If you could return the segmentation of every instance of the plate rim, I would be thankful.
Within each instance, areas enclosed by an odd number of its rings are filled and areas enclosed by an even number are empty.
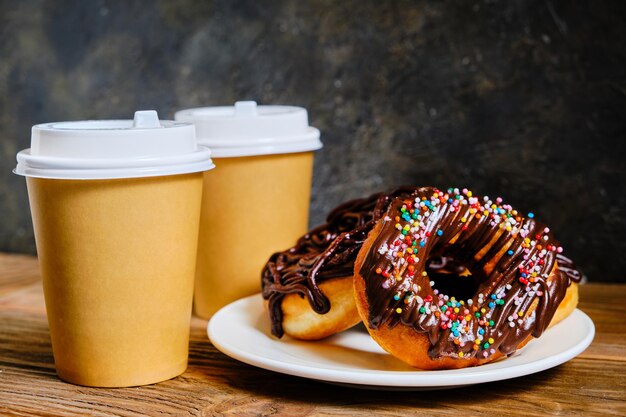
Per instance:
[[[324,382],[346,384],[356,387],[405,388],[420,388],[453,387],[504,380],[528,375],[555,367],[572,359],[589,347],[595,337],[595,325],[589,316],[577,308],[570,314],[586,326],[587,332],[582,340],[551,356],[547,356],[531,362],[516,364],[510,367],[492,369],[494,365],[499,365],[500,361],[475,367],[451,370],[415,371],[372,370],[364,369],[338,369],[304,365],[296,363],[282,361],[264,356],[260,356],[227,343],[223,343],[215,329],[224,315],[228,315],[230,310],[247,307],[252,303],[258,303],[262,307],[262,295],[258,293],[235,301],[221,308],[207,323],[207,334],[211,342],[219,351],[236,360],[262,369]],[[271,343],[280,343],[278,339],[273,338],[263,331]],[[534,339],[531,343],[542,343],[540,339]]]

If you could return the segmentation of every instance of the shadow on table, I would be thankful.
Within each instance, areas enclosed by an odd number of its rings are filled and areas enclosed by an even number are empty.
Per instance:
[[[424,390],[398,390],[365,389],[333,384],[272,372],[241,363],[216,351],[211,355],[221,368],[227,368],[228,372],[220,372],[217,376],[212,369],[207,369],[213,380],[217,378],[230,389],[243,391],[237,395],[246,394],[255,398],[271,398],[275,403],[320,404],[339,407],[344,406],[379,409],[397,406],[439,409],[448,407],[469,409],[476,404],[482,404],[481,411],[487,403],[499,400],[515,401],[514,399],[520,391],[528,391],[530,386],[534,390],[542,390],[544,385],[550,385],[550,380],[559,379],[560,367],[555,368],[538,373],[508,380],[446,389]],[[525,406],[520,399],[520,407]]]

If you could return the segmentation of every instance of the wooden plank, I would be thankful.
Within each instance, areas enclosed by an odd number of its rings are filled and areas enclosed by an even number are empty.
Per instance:
[[[580,356],[584,358],[602,359],[626,362],[626,322],[624,318],[626,314],[626,304],[624,300],[626,296],[626,285],[606,284],[587,284],[580,287],[580,300],[578,308],[588,314],[594,322],[596,333],[593,344]]]
[[[40,281],[38,262],[36,258],[31,256],[23,255],[0,253],[0,295],[36,282]]]
[[[597,335],[591,347],[579,357],[556,368],[528,376],[500,382],[432,392],[401,392],[367,391],[328,384],[266,371],[233,360],[217,351],[206,337],[206,321],[196,318],[192,320],[189,369],[181,376],[165,382],[145,387],[106,389],[82,387],[65,383],[56,378],[37,265],[35,258],[0,254],[0,414],[20,416],[68,416],[89,414],[99,416],[121,415],[243,416],[262,415],[287,416],[367,416],[430,415],[449,416],[461,414],[468,415],[626,415],[626,380],[623,376],[626,328],[623,323],[626,285],[587,284],[581,288],[581,307],[596,323]]]

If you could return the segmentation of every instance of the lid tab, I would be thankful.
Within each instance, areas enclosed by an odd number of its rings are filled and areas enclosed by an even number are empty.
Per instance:
[[[234,104],[235,114],[236,117],[254,117],[258,115],[257,108],[257,103],[254,101],[239,101]]]
[[[159,128],[163,126],[161,126],[157,112],[154,110],[147,110],[143,111],[136,111],[134,115],[133,128]]]

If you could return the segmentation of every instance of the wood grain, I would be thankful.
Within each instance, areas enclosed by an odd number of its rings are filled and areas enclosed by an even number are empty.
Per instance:
[[[14,416],[71,416],[75,415],[122,416],[148,415],[153,416],[379,416],[436,415],[441,416],[466,415],[626,415],[626,381],[621,370],[626,364],[626,327],[624,323],[626,286],[593,284],[582,286],[580,308],[590,315],[596,325],[597,335],[591,347],[577,358],[561,366],[532,375],[511,380],[456,389],[426,392],[400,392],[368,391],[331,385],[254,368],[231,359],[217,351],[206,337],[206,321],[194,318],[192,322],[189,369],[181,376],[169,381],[144,387],[113,389],[86,388],[65,383],[56,378],[36,258],[0,254],[0,414]]]

